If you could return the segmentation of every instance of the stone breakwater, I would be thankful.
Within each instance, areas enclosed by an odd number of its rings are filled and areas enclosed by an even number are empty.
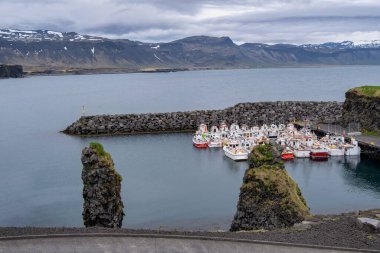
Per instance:
[[[223,121],[229,124],[236,122],[251,125],[256,125],[278,123],[285,123],[297,120],[302,120],[307,119],[313,122],[324,123],[336,123],[340,122],[342,113],[342,103],[336,102],[306,102],[284,101],[276,102],[241,103],[236,105],[222,110],[202,110],[182,112],[157,113],[135,114],[83,116],[64,130],[66,134],[83,136],[131,134],[166,132],[176,132],[195,131],[199,124],[204,123],[211,125],[218,125]]]

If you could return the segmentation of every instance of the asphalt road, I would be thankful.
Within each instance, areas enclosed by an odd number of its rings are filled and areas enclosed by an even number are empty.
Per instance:
[[[0,237],[0,253],[49,253],[53,252],[58,253],[64,252],[97,253],[122,253],[138,253],[172,253],[176,252],[187,253],[244,253],[248,252],[253,253],[257,252],[264,253],[299,253],[303,252],[318,253],[327,253],[334,252],[338,253],[349,252],[380,252],[380,251],[354,251],[347,249],[339,249],[315,247],[305,247],[290,245],[272,243],[216,240],[196,238],[174,237],[138,236],[105,236],[101,235],[91,236],[59,236],[51,238],[47,237],[34,237],[26,239],[22,237],[17,239],[8,240]]]

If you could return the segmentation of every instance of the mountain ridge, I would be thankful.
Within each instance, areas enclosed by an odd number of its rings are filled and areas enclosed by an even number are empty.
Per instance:
[[[149,43],[124,39],[111,39],[88,35],[83,35],[73,32],[59,32],[47,30],[28,30],[0,29],[0,64],[16,64],[23,65],[26,70],[31,69],[122,69],[126,71],[134,71],[156,69],[206,69],[292,66],[348,65],[380,65],[380,40],[357,42],[346,41],[340,42],[330,42],[319,44],[305,44],[301,45],[283,44],[246,43],[238,45],[229,37],[193,36],[168,42]]]

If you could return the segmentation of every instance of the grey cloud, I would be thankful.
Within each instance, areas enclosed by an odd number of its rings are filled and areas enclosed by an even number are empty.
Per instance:
[[[49,29],[63,31],[70,31],[143,41],[168,41],[194,35],[229,36],[236,42],[295,43],[324,42],[328,40],[355,39],[367,39],[376,37],[380,32],[380,1],[374,0],[359,1],[333,0],[229,0],[222,1],[214,0],[190,0],[186,1],[172,0],[65,0],[37,0],[31,1],[27,0],[11,1],[0,0],[0,8],[2,12],[2,23],[5,27],[27,29]]]

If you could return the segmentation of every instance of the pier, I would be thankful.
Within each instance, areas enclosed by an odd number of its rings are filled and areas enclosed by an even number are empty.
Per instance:
[[[380,136],[371,136],[360,134],[355,134],[359,132],[350,131],[350,128],[345,128],[339,125],[333,124],[311,124],[310,126],[312,131],[313,131],[318,135],[325,135],[330,134],[341,135],[345,136],[346,140],[349,141],[353,138],[357,140],[362,151],[361,155],[380,161]],[[295,123],[295,126],[302,127],[306,124],[299,122]],[[351,133],[356,133],[353,135],[349,134]]]

